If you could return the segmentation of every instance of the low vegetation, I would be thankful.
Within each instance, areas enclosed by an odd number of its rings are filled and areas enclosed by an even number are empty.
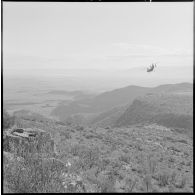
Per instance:
[[[58,192],[62,193],[67,192],[192,192],[193,188],[192,161],[192,139],[186,135],[172,131],[172,130],[156,124],[151,125],[143,124],[136,125],[124,128],[92,128],[75,125],[66,126],[52,121],[45,123],[38,121],[32,121],[20,119],[20,127],[34,127],[43,129],[50,132],[55,142],[55,149],[56,153],[53,158],[42,157],[39,155],[27,154],[22,157],[13,154],[9,155],[4,152],[4,161],[3,165],[4,177],[4,189],[14,192],[25,193],[47,193]]]

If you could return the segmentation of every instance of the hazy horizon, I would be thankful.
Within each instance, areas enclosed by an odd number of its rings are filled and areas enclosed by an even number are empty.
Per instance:
[[[5,86],[9,85],[14,86],[15,81],[11,85],[13,78],[21,78],[21,86],[26,79],[24,84],[30,87],[34,85],[41,88],[41,83],[45,83],[52,88],[58,88],[62,90],[86,90],[103,91],[133,85],[152,87],[170,83],[193,82],[193,2],[183,3],[92,3],[62,3],[22,2],[18,3],[10,2],[3,2],[3,39],[4,43],[3,48],[3,77]],[[146,68],[152,63],[157,63],[157,67],[153,73],[146,73]]]

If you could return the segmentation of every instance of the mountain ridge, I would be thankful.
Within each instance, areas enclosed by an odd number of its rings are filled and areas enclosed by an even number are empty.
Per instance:
[[[185,88],[192,90],[193,86],[193,84],[189,83],[178,83],[176,84],[170,84],[162,85],[155,87],[142,87],[134,85],[132,85],[125,87],[105,92],[102,93],[91,98],[86,98],[70,102],[68,105],[59,104],[53,111],[52,109],[51,115],[58,117],[60,120],[64,120],[67,117],[73,114],[82,113],[100,113],[105,112],[115,107],[124,105],[129,104],[131,104],[136,97],[145,95],[148,93],[157,93],[162,92],[173,93],[174,91],[178,91],[179,89],[183,90]]]
[[[119,118],[115,122],[115,126],[119,127],[126,126],[134,124],[146,122],[153,123],[157,123],[164,126],[171,127],[187,129],[192,132],[193,130],[193,101],[192,97],[188,95],[184,96],[185,95],[165,94],[154,94],[152,95],[147,95],[142,97],[136,98],[133,102]]]

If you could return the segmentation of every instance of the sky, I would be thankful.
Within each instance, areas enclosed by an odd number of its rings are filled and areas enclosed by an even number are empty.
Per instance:
[[[3,70],[4,78],[17,77],[23,78],[28,77],[51,79],[53,81],[64,77],[68,83],[72,79],[77,80],[77,84],[82,81],[84,86],[96,87],[99,85],[109,88],[115,88],[129,85],[154,86],[165,83],[193,82],[193,2],[181,3],[142,3],[138,2],[120,3],[77,2],[71,3],[65,2],[61,3],[43,2],[3,2]],[[152,63],[157,63],[157,67],[153,73],[147,73],[146,68]]]

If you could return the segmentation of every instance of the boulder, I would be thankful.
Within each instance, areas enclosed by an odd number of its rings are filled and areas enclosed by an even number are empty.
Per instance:
[[[4,136],[3,145],[3,150],[9,152],[13,153],[17,153],[17,155],[23,156],[23,155],[31,153],[46,153],[53,154],[54,152],[54,140],[52,140],[50,134],[40,129],[36,129],[26,128],[27,129],[19,128],[15,128],[7,131],[6,135]]]

